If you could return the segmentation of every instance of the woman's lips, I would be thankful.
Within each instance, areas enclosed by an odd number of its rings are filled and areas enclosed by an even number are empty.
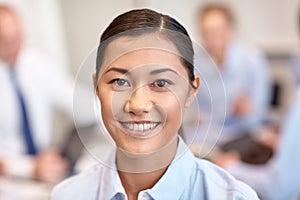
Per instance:
[[[124,130],[126,134],[137,137],[146,137],[152,135],[153,131],[160,123],[161,122],[146,122],[140,121],[138,122],[119,122]]]

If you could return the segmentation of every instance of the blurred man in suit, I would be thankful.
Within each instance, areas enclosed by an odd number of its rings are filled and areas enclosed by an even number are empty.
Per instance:
[[[51,132],[52,123],[51,118],[53,106],[57,106],[67,112],[72,116],[72,81],[70,81],[60,73],[56,71],[49,61],[40,53],[32,50],[26,47],[20,18],[14,9],[5,5],[0,5],[0,99],[0,135],[1,139],[0,144],[0,173],[7,175],[27,177],[50,182],[56,182],[65,176],[68,170],[68,162],[60,154],[58,150],[50,148]]]

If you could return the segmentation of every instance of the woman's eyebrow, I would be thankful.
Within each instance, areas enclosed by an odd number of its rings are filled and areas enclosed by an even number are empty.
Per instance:
[[[179,74],[175,71],[169,68],[164,68],[160,69],[154,70],[150,72],[151,75],[160,73],[168,71],[170,71],[178,75]]]
[[[113,67],[113,68],[108,69],[105,73],[107,73],[111,71],[120,72],[118,73],[124,74],[128,73],[128,70],[126,69]]]

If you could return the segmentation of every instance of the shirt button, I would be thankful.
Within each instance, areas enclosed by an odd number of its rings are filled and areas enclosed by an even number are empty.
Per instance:
[[[144,200],[148,200],[151,199],[149,194],[146,192],[144,192],[143,195],[142,195]]]

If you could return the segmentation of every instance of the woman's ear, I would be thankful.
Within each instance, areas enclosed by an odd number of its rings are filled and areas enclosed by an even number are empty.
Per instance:
[[[190,107],[194,100],[197,94],[200,87],[200,77],[197,75],[195,75],[195,79],[192,84],[193,84],[193,86],[189,92],[188,96],[185,103],[185,107]]]

